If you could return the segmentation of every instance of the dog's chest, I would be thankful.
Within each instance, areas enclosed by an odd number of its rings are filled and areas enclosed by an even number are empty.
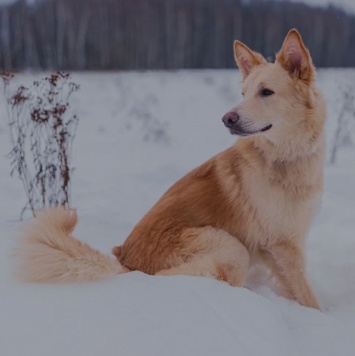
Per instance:
[[[246,183],[250,199],[250,210],[254,211],[257,224],[266,235],[304,235],[308,228],[316,210],[317,202],[317,190],[316,185],[304,179],[296,179],[299,177],[290,177],[285,173],[283,177],[273,176],[265,174],[253,174],[248,176]]]

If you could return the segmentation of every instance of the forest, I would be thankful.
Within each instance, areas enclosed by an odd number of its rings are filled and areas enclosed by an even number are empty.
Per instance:
[[[311,7],[304,4],[284,1],[248,0],[62,0],[44,0],[31,5],[24,0],[20,0],[12,4],[0,7],[0,68],[13,70],[34,69],[93,70],[130,70],[200,68],[229,68],[235,66],[232,49],[234,40],[239,39],[252,48],[264,54],[267,58],[272,59],[289,29],[295,27],[299,30],[305,42],[311,51],[315,64],[319,67],[350,67],[355,65],[355,16],[333,6],[323,7]]]

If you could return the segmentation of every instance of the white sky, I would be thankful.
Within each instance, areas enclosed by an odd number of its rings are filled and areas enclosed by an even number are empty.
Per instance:
[[[355,13],[355,0],[304,0],[301,2],[307,3],[311,5],[322,5],[326,6],[331,3],[339,7],[342,7],[347,11]],[[4,4],[13,2],[16,0],[0,0],[0,4]],[[38,0],[36,0],[27,0],[27,2],[34,2]],[[291,1],[296,2],[300,2],[300,0],[288,0]],[[281,1],[288,1],[286,0],[278,0]]]
[[[355,13],[355,0],[303,0],[305,1],[301,1],[310,5],[314,5],[318,6],[318,5],[322,6],[326,6],[330,4],[332,4],[338,7],[342,7],[343,8],[347,11]],[[300,2],[300,0],[292,0],[290,1],[296,2]]]

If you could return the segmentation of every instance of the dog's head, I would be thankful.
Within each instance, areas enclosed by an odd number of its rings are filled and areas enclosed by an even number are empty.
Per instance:
[[[234,45],[235,59],[243,78],[243,100],[229,112],[224,115],[223,122],[232,134],[243,136],[261,134],[273,141],[283,134],[290,134],[293,130],[297,130],[301,121],[306,119],[314,105],[313,83],[315,75],[315,71],[309,52],[303,43],[300,35],[297,30],[293,29],[287,35],[274,63],[268,63],[262,55],[253,51],[240,41],[235,41]]]

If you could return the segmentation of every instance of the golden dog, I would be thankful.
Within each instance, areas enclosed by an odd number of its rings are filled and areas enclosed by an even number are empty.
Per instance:
[[[288,33],[274,63],[268,63],[263,56],[251,50],[243,43],[236,41],[234,45],[235,59],[243,77],[243,100],[222,118],[230,133],[242,136],[233,146],[212,158],[182,178],[169,189],[134,228],[123,245],[113,248],[114,259],[99,252],[73,238],[71,234],[77,220],[76,212],[62,208],[50,209],[41,212],[33,222],[24,227],[24,235],[18,247],[20,277],[26,281],[39,282],[70,282],[94,280],[129,271],[138,270],[148,274],[169,275],[181,274],[213,277],[227,282],[233,286],[244,286],[251,267],[261,263],[271,270],[278,283],[282,295],[295,300],[303,305],[319,309],[319,305],[305,274],[304,241],[317,205],[317,199],[322,190],[323,180],[325,104],[315,85],[315,70],[309,53],[296,29]]]

